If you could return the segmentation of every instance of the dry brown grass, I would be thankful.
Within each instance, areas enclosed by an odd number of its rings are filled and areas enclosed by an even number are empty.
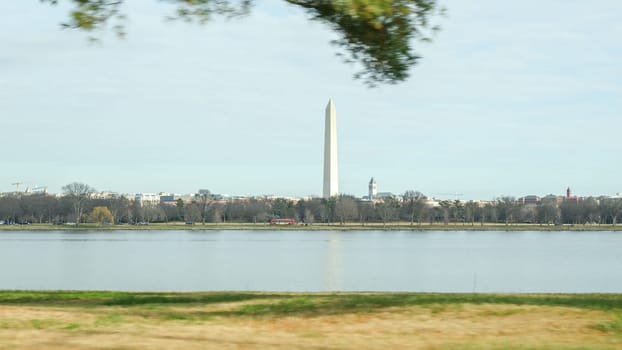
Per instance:
[[[321,313],[310,315],[274,315],[252,316],[225,313],[256,301],[250,301],[213,303],[208,305],[178,305],[150,307],[122,306],[64,306],[0,305],[0,349],[213,349],[382,349],[403,348],[426,349],[593,349],[622,349],[622,338],[618,332],[608,332],[594,325],[615,321],[615,315],[605,310],[582,309],[570,307],[502,304],[461,304],[389,307],[377,310],[339,313]]]

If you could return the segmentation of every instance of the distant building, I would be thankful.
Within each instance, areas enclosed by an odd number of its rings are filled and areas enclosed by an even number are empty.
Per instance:
[[[30,188],[30,193],[35,194],[48,194],[47,187],[43,186],[38,186],[40,187],[35,187],[31,189]]]
[[[527,206],[535,206],[539,204],[540,204],[541,198],[535,195],[528,195],[523,197],[517,199],[517,201],[521,204]]]
[[[566,197],[563,199],[566,201],[573,201],[578,203],[580,199],[576,196],[573,196],[570,187],[568,187],[566,191]]]
[[[372,177],[369,183],[368,188],[368,198],[369,200],[373,200],[377,195],[377,184],[374,178]]]
[[[493,201],[483,200],[472,200],[472,202],[477,204],[478,206],[478,207],[482,208],[489,204],[493,204]]]
[[[170,194],[161,194],[159,197],[159,202],[160,204],[171,205],[176,205],[177,203],[174,195]]]
[[[159,204],[160,202],[160,195],[152,193],[139,193],[135,195],[134,200],[140,204],[140,206],[154,206]]]
[[[438,200],[432,199],[427,199],[426,202],[425,202],[428,207],[437,208],[435,207],[440,207],[440,204]]]
[[[91,198],[94,199],[103,199],[105,200],[118,198],[120,197],[118,193],[109,191],[100,191],[102,192],[93,193],[91,194]]]
[[[548,194],[540,199],[541,204],[551,204],[558,205],[562,203],[564,198],[563,196],[557,196],[553,194]]]

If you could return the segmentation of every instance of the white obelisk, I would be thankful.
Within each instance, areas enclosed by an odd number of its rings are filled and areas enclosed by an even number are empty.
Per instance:
[[[338,195],[338,170],[337,147],[336,113],[335,107],[332,99],[329,99],[325,114],[325,127],[324,160],[323,198],[328,198],[332,196]]]

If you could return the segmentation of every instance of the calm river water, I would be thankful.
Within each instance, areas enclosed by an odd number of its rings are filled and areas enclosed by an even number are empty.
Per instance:
[[[278,291],[426,291],[449,292],[622,292],[622,232],[459,232],[365,231],[184,231],[36,232],[0,231],[0,289],[55,289],[156,291],[229,290]]]

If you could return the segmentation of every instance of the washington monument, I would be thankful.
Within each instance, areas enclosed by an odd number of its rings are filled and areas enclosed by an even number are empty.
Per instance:
[[[338,195],[338,170],[337,147],[336,113],[335,107],[332,99],[329,99],[325,114],[325,128],[324,151],[324,167],[323,190],[323,197],[328,198],[332,196]]]

